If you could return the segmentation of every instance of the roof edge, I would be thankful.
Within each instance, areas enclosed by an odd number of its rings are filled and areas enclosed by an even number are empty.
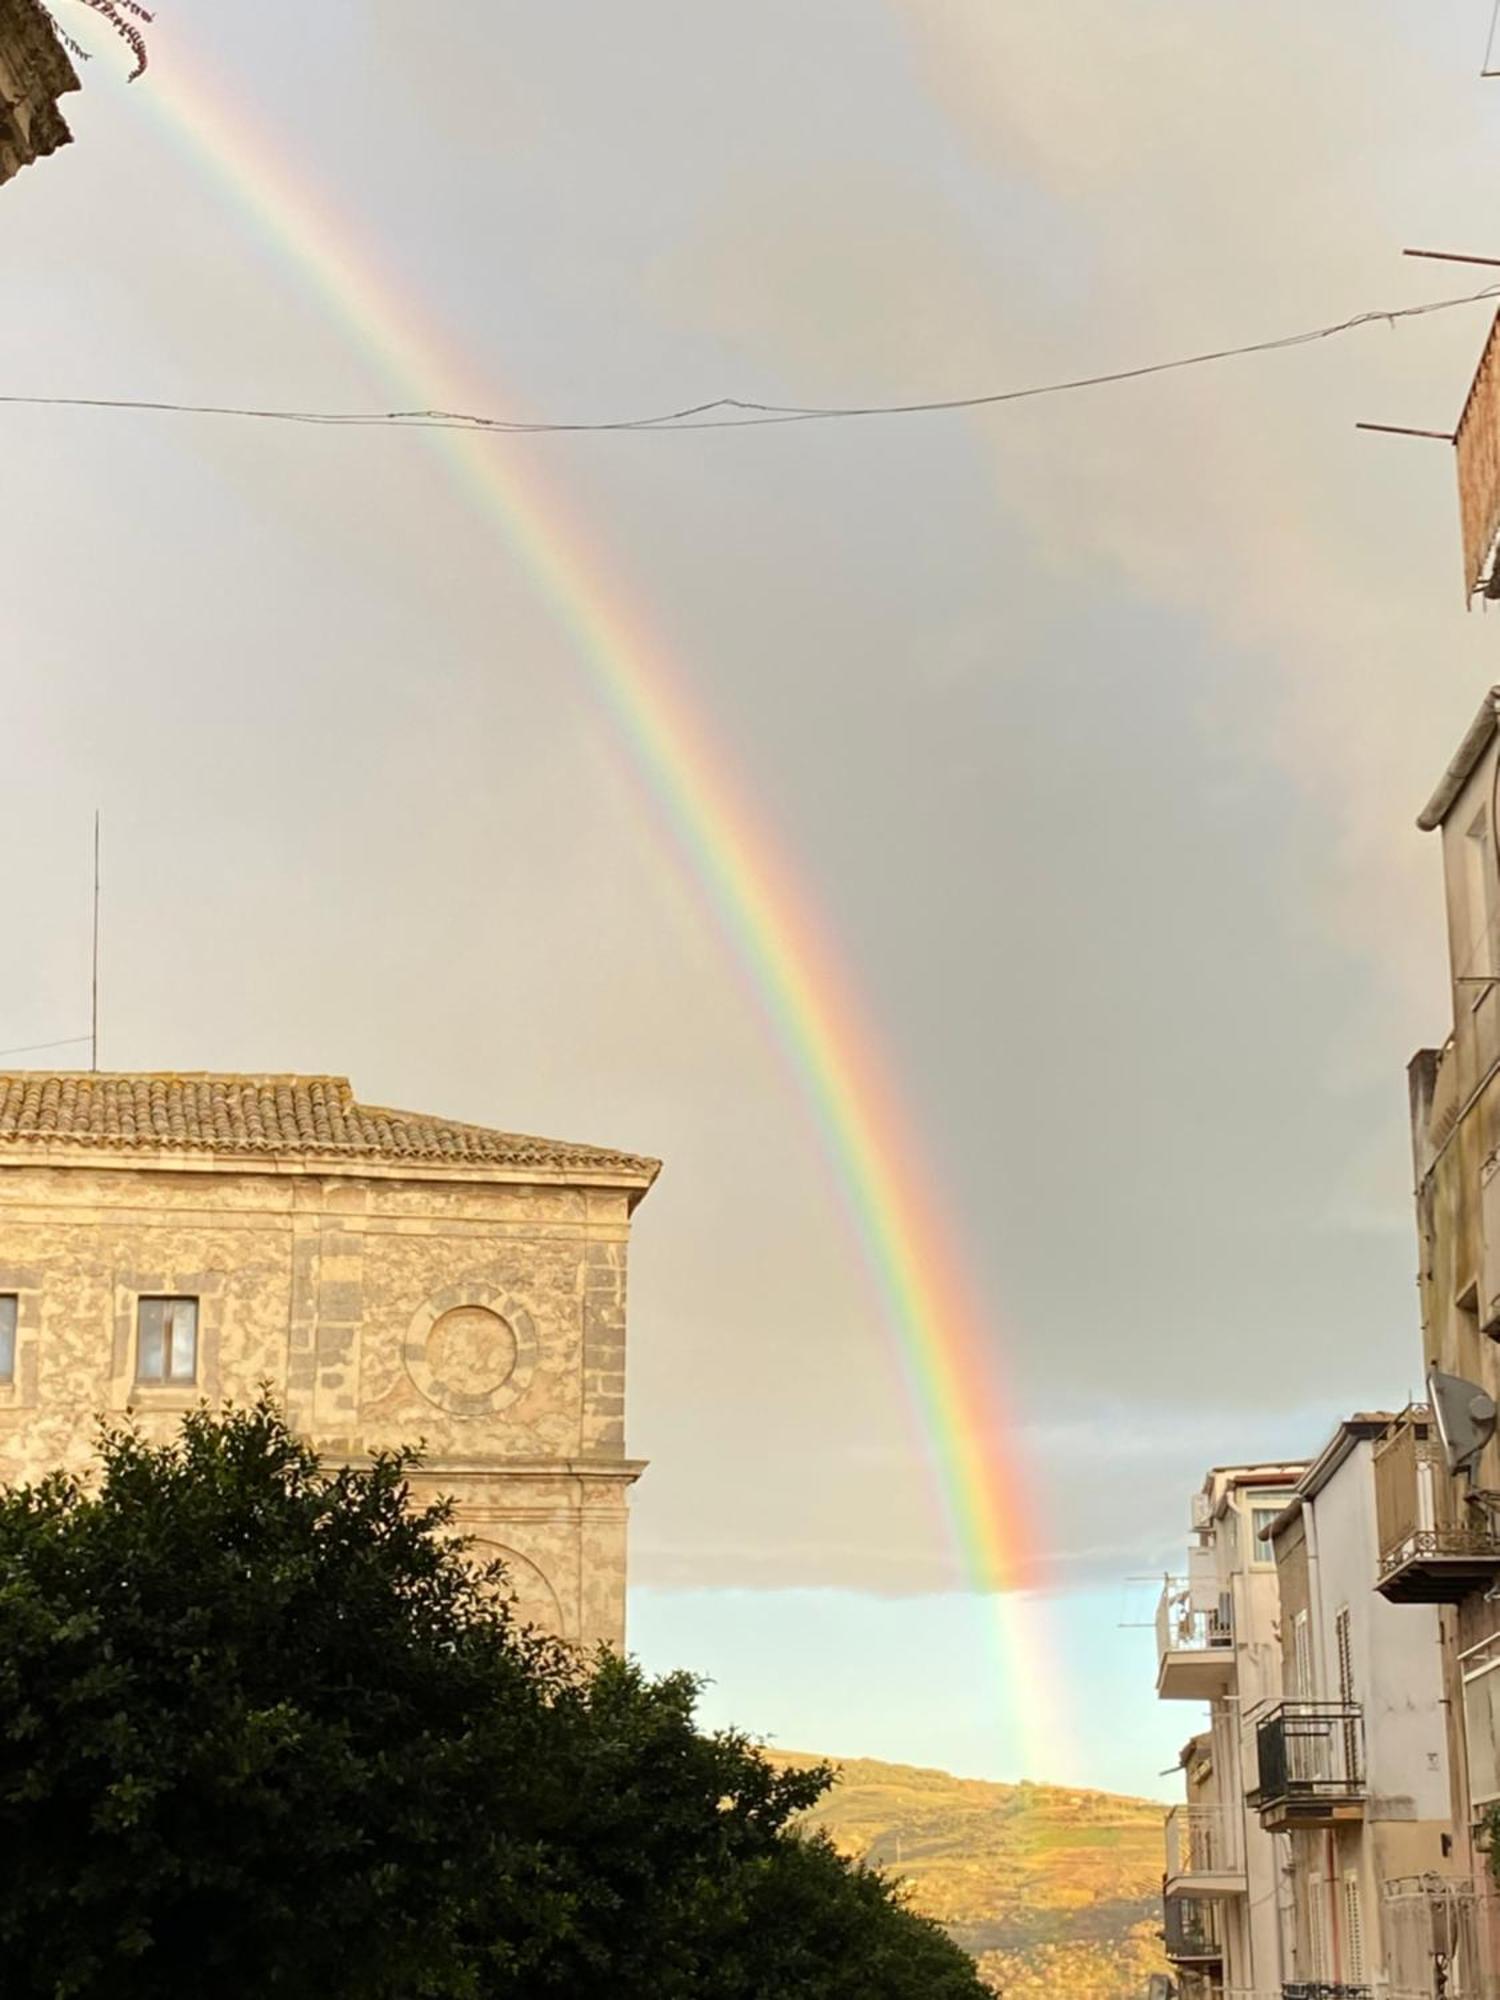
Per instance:
[[[1391,1412],[1359,1412],[1341,1421],[1328,1441],[1302,1475],[1292,1499],[1266,1530],[1265,1539],[1272,1540],[1292,1524],[1302,1512],[1306,1503],[1316,1498],[1329,1484],[1362,1443],[1371,1443],[1382,1434],[1393,1420]]]
[[[1486,693],[1470,726],[1427,804],[1417,818],[1416,824],[1421,831],[1433,831],[1441,825],[1500,726],[1500,687],[1491,687]]]
[[[0,1068],[0,1104],[22,1092],[29,1108],[24,1118],[7,1116],[0,1130],[0,1164],[55,1162],[164,1167],[229,1167],[251,1171],[364,1173],[375,1170],[411,1177],[618,1187],[644,1194],[661,1172],[660,1159],[588,1142],[562,1140],[359,1100],[347,1076],[335,1073],[145,1070],[139,1071]],[[157,1116],[157,1097],[174,1102],[179,1094],[210,1099],[210,1112],[217,1113],[219,1094],[264,1100],[232,1121],[202,1113]],[[71,1122],[72,1106],[123,1089],[126,1116],[116,1123]],[[143,1091],[150,1096],[149,1116],[133,1100]],[[30,1102],[39,1087],[41,1111]]]

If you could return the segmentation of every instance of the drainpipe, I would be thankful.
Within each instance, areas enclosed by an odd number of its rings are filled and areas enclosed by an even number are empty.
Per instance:
[[[1310,1496],[1302,1501],[1305,1538],[1308,1555],[1309,1609],[1317,1614],[1310,1619],[1315,1690],[1298,1690],[1302,1699],[1317,1699],[1319,1692],[1327,1694],[1330,1685],[1326,1673],[1324,1620],[1315,1503]]]
[[[1329,1686],[1326,1676],[1325,1624],[1315,1500],[1310,1494],[1303,1501],[1304,1536],[1307,1552],[1310,1647],[1314,1685],[1312,1689],[1298,1691],[1300,1698],[1311,1700],[1327,1694]],[[1319,1916],[1319,1930],[1331,1946],[1335,1981],[1340,1977],[1340,1939],[1336,1928],[1341,1905],[1331,1886],[1327,1849],[1331,1848],[1333,1838],[1325,1835],[1324,1880],[1321,1891],[1325,1905]]]

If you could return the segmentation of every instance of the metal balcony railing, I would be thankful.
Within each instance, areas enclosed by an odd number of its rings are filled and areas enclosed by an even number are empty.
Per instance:
[[[1500,1570],[1500,1540],[1486,1518],[1463,1506],[1449,1471],[1430,1407],[1412,1404],[1391,1425],[1373,1448],[1380,1569],[1377,1588],[1393,1602],[1455,1602]]]
[[[1196,1609],[1191,1605],[1187,1580],[1179,1577],[1167,1577],[1164,1582],[1156,1616],[1157,1651],[1159,1657],[1175,1652],[1199,1652],[1232,1648],[1233,1642],[1232,1625],[1221,1612]]]
[[[1365,1984],[1314,1982],[1296,1982],[1282,1985],[1282,2000],[1372,2000],[1373,1989]]]
[[[1391,2000],[1478,2000],[1485,1987],[1480,1970],[1478,1897],[1469,1879],[1430,1874],[1420,1877],[1399,1878],[1384,1885],[1382,1893],[1382,1927],[1388,1947],[1388,1992]]]
[[[1314,1825],[1347,1815],[1364,1797],[1362,1710],[1359,1705],[1287,1700],[1261,1713],[1256,1726],[1258,1785],[1250,1801],[1265,1822],[1277,1817]]]
[[[1169,1961],[1177,1965],[1210,1964],[1222,1960],[1223,1948],[1217,1909],[1211,1901],[1188,1898],[1167,1898],[1163,1906],[1165,1951]]]
[[[1211,1877],[1236,1876],[1240,1870],[1236,1819],[1222,1807],[1182,1807],[1173,1808],[1166,1821],[1166,1869],[1168,1883]]]

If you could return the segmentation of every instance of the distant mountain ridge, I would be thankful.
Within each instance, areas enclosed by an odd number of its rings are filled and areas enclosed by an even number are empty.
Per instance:
[[[841,1850],[904,1880],[916,1907],[937,1918],[973,1956],[997,1992],[1018,2000],[1142,2000],[1151,1973],[1166,1969],[1159,1940],[1164,1807],[1159,1803],[1049,1785],[1007,1785],[861,1758],[841,1759],[777,1750],[773,1761],[799,1769],[826,1760],[840,1771],[840,1781],[807,1819],[827,1832]]]

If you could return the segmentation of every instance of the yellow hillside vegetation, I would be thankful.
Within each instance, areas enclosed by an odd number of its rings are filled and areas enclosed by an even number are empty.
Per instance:
[[[975,1958],[996,1992],[1023,2000],[1142,2000],[1150,1973],[1165,1969],[1159,1937],[1163,1807],[1155,1803],[1045,1785],[1007,1785],[954,1777],[944,1772],[861,1759],[831,1760],[841,1773],[839,1783],[808,1817],[845,1852],[902,1880],[914,1906],[938,1919]],[[805,1753],[776,1752],[776,1762],[800,1768],[822,1760]]]

